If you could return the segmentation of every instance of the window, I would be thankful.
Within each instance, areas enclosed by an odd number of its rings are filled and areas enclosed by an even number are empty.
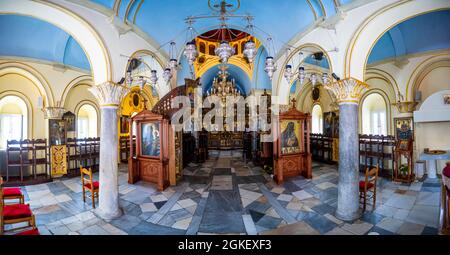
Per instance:
[[[374,93],[367,96],[364,100],[362,106],[361,120],[362,122],[362,130],[363,134],[380,135],[387,135],[387,115],[386,104],[384,99],[379,93]]]
[[[312,111],[312,128],[311,132],[314,133],[322,134],[323,132],[323,115],[322,110],[320,105],[314,105]]]
[[[81,106],[79,110],[78,109],[77,120],[77,138],[97,137],[97,112],[96,110],[93,106],[86,104],[82,106]]]
[[[27,138],[27,107],[24,101],[20,97],[14,96],[5,96],[0,101],[0,148],[5,149],[8,140],[19,140]]]

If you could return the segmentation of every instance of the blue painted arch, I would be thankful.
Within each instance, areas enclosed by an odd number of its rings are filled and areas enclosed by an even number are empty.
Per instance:
[[[85,70],[90,70],[90,65],[87,57],[82,48],[73,37],[66,32],[55,26],[49,23],[32,17],[16,15],[0,15],[0,55],[4,56],[21,57],[43,60],[78,68]]]
[[[387,59],[418,53],[438,50],[449,49],[450,47],[450,32],[449,28],[450,20],[450,10],[443,10],[420,15],[405,21],[395,26],[385,33],[378,41],[373,48],[369,56],[368,63],[370,64]]]

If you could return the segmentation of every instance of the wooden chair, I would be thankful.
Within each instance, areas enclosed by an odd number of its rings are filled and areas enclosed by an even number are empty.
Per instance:
[[[363,211],[367,210],[366,209],[367,200],[369,199],[373,199],[373,203],[372,210],[375,208],[376,204],[376,199],[377,181],[379,169],[378,163],[376,167],[369,170],[369,168],[366,169],[365,178],[365,180],[359,182],[359,185],[360,201],[362,198],[363,202]]]
[[[24,196],[22,193],[21,189],[17,187],[4,187],[6,188],[2,188],[3,196],[3,202],[5,202],[5,200],[16,200],[18,199],[20,204],[23,204],[24,202]],[[4,184],[3,183],[3,180],[1,176],[0,177],[0,185]]]
[[[36,228],[35,217],[32,212],[28,204],[16,204],[4,205],[3,198],[3,192],[0,188],[0,235],[4,233],[6,224],[14,224],[24,222],[28,222],[28,226],[18,228],[10,229],[13,230],[30,227]]]
[[[34,227],[31,229],[27,230],[20,232],[19,232],[13,235],[40,235],[40,233],[38,229],[39,228]]]
[[[93,208],[95,208],[95,197],[99,198],[98,197],[99,189],[99,182],[97,181],[93,181],[93,176],[91,168],[87,169],[82,167],[80,167],[81,178],[82,184],[83,197],[83,201],[86,202],[86,190],[90,191],[91,195]]]

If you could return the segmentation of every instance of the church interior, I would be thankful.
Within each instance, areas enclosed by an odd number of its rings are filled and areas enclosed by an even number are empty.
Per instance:
[[[258,0],[164,0],[0,0],[0,235],[330,235],[447,235],[450,230],[450,0]]]

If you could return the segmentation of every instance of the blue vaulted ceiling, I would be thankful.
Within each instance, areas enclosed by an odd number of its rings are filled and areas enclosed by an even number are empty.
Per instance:
[[[10,15],[0,15],[0,56],[22,57],[43,60],[87,70],[90,70],[90,64],[83,50],[73,37],[59,28],[51,24],[41,20],[26,16]]]
[[[450,10],[444,10],[430,13],[418,16],[405,21],[397,25],[384,34],[379,40],[373,48],[368,60],[369,64],[379,61],[411,54],[437,50],[448,49],[450,48],[450,32],[449,28],[450,20]]]
[[[135,24],[138,28],[146,33],[158,43],[163,44],[175,39],[179,46],[185,41],[185,33],[179,33],[186,29],[185,18],[194,15],[206,15],[212,12],[208,6],[208,0],[97,0],[90,1],[110,9],[120,18],[130,24]],[[267,33],[271,35],[274,39],[274,46],[277,51],[298,33],[304,30],[316,20],[325,17],[330,17],[335,15],[337,6],[352,1],[324,0],[284,0],[280,1],[270,0],[241,0],[241,5],[239,10],[234,14],[248,14],[253,15],[255,19],[253,23],[258,28],[254,31],[262,42],[267,38]],[[218,20],[207,19],[198,21],[193,25],[198,33],[206,32],[212,28],[217,28],[219,24]],[[235,18],[227,21],[230,27],[241,28],[246,27],[246,22],[240,18]],[[236,5],[237,0],[227,0],[227,3]],[[221,0],[213,0],[212,3],[219,3]]]
[[[249,78],[245,72],[243,70],[236,66],[228,64],[229,79],[235,79],[236,87],[241,93],[241,94],[248,95],[250,92],[251,87],[251,83]],[[214,77],[217,77],[217,74],[219,70],[217,65],[208,70],[208,71],[204,73],[201,78],[201,82],[204,94],[205,92],[211,88]]]

